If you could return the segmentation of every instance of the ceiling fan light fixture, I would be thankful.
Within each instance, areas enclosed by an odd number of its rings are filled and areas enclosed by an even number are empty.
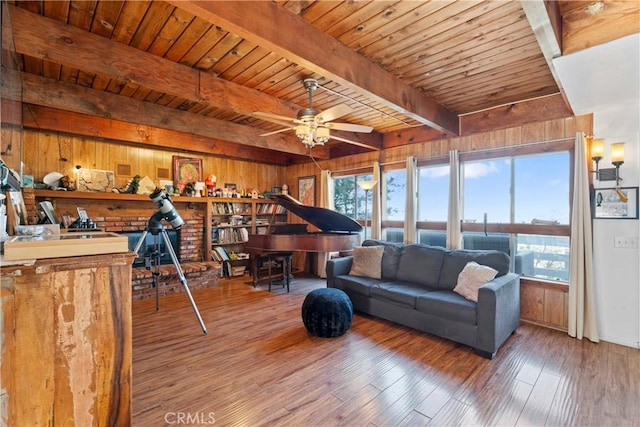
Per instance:
[[[309,126],[305,125],[296,125],[295,128],[296,136],[301,140],[311,133],[311,130]]]
[[[332,138],[343,141],[358,144],[350,140],[339,137],[332,137],[329,131],[333,128],[338,131],[361,132],[371,132],[373,128],[367,126],[332,122],[334,120],[353,112],[352,108],[346,104],[341,104],[335,105],[323,111],[313,107],[312,93],[319,87],[317,80],[309,78],[303,81],[304,86],[309,96],[309,106],[298,111],[296,120],[275,114],[264,112],[255,112],[254,115],[264,120],[272,122],[285,127],[282,129],[261,134],[261,136],[265,136],[291,130],[295,131],[296,136],[306,147],[311,148],[317,145],[324,145]],[[290,125],[285,121],[291,121],[296,125]]]
[[[315,133],[315,137],[314,139],[318,145],[323,145],[329,141],[330,137],[330,131],[328,128],[324,127],[321,126],[316,129]]]
[[[309,125],[302,124],[295,126],[295,130],[297,138],[306,146],[310,148],[315,145],[313,128]]]

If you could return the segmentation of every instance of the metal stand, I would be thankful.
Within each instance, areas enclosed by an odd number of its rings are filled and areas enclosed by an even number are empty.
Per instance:
[[[159,291],[158,280],[160,273],[159,269],[160,263],[160,235],[162,235],[165,245],[174,265],[197,318],[205,336],[208,332],[194,300],[190,292],[185,275],[180,265],[167,233],[163,227],[161,221],[164,215],[159,211],[149,219],[148,225],[143,232],[133,251],[138,253],[149,231],[155,237],[154,249],[149,256],[145,255],[145,265],[147,269],[155,268],[152,274],[152,284],[156,291],[156,310],[159,310]]]

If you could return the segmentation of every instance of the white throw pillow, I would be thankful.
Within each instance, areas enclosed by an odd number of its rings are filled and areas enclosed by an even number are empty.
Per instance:
[[[478,289],[485,284],[494,279],[498,272],[498,271],[490,267],[471,261],[465,265],[458,277],[457,284],[453,290],[465,298],[472,301],[477,302],[478,298]]]
[[[381,278],[381,263],[384,250],[384,246],[369,246],[365,247],[354,247],[352,266],[349,275],[361,276],[379,279]]]

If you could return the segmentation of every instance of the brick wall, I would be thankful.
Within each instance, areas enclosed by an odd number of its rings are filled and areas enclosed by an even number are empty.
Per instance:
[[[181,214],[185,223],[180,230],[180,262],[186,262],[201,261],[204,259],[203,250],[204,238],[203,233],[204,221],[203,217]],[[99,228],[105,231],[118,233],[125,231],[137,231],[144,230],[147,225],[149,219],[153,212],[148,216],[138,216],[114,215],[103,217],[98,216],[92,218]],[[171,228],[170,224],[162,223],[167,230]]]
[[[217,285],[222,272],[219,263],[207,259],[209,251],[204,249],[204,220],[206,203],[193,203],[181,202],[178,196],[172,202],[185,223],[180,230],[180,245],[179,264],[185,275],[190,290],[205,288]],[[77,206],[83,207],[99,229],[109,232],[138,231],[144,230],[150,218],[157,210],[152,201],[143,200],[137,201],[60,198],[50,199],[58,215],[69,215],[75,219],[77,215]],[[138,299],[154,296],[156,291],[152,286],[152,271],[137,266],[132,273],[132,299]],[[160,266],[159,285],[159,293],[181,292],[185,289],[173,264]],[[37,204],[33,189],[25,188],[23,194],[29,219],[35,223]],[[163,226],[170,230],[171,225],[163,221]]]

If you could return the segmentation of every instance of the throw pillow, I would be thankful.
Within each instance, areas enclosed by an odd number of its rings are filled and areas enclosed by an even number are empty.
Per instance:
[[[381,278],[381,272],[382,258],[384,251],[384,246],[370,246],[366,247],[355,247],[353,254],[353,262],[349,275],[361,276],[379,279]]]
[[[467,263],[459,275],[456,286],[453,290],[465,298],[472,301],[477,302],[478,298],[478,289],[485,284],[494,279],[498,272],[498,271],[490,267],[471,261]]]

